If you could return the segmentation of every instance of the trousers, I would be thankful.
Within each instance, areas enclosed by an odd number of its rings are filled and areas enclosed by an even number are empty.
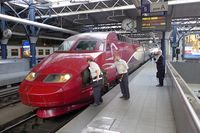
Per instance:
[[[129,88],[128,75],[128,73],[124,73],[126,74],[123,74],[123,76],[121,80],[120,85],[122,95],[126,98],[129,98],[130,97]]]
[[[163,86],[163,82],[164,78],[160,77],[159,78],[159,85]]]
[[[99,104],[102,102],[101,89],[102,91],[103,80],[101,79],[102,80],[95,81],[92,83],[93,91],[94,103]]]

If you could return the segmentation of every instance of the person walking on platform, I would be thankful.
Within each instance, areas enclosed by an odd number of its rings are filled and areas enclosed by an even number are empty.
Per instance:
[[[125,60],[121,59],[119,55],[117,53],[114,57],[114,61],[115,61],[112,67],[116,67],[119,77],[120,85],[122,96],[119,98],[122,98],[126,100],[128,100],[130,98],[129,89],[128,74],[128,66]]]
[[[155,54],[154,61],[155,59],[157,71],[156,76],[159,80],[159,84],[155,86],[159,87],[162,87],[163,85],[164,78],[165,74],[165,70],[164,59],[162,53],[161,49],[160,51],[159,49]]]
[[[93,92],[94,100],[94,104],[92,105],[96,106],[100,105],[103,101],[101,94],[101,91],[103,83],[103,76],[99,66],[92,58],[88,58],[90,59],[87,59],[87,61],[89,65],[90,74],[92,81]]]

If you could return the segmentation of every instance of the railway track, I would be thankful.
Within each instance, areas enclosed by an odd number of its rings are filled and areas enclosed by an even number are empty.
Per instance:
[[[71,120],[83,111],[85,109],[81,109],[81,110],[74,111],[70,113],[63,115],[59,117],[54,118],[44,119],[38,118],[34,112],[27,114],[26,115],[16,119],[11,122],[7,124],[2,127],[1,128],[0,133],[53,133],[55,132],[62,127]]]
[[[9,87],[4,89],[0,89],[0,109],[12,104],[16,103],[20,101],[19,99],[18,90],[19,86],[11,86]]]

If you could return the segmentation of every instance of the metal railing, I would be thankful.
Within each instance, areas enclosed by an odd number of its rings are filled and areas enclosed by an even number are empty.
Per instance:
[[[183,100],[184,104],[184,105],[181,106],[184,106],[185,105],[186,108],[189,113],[189,115],[192,119],[193,123],[194,121],[194,126],[196,127],[196,131],[199,132],[200,132],[200,121],[198,116],[191,103],[190,103],[191,101],[184,91],[185,90],[183,89],[191,91],[190,90],[190,89],[187,84],[177,72],[172,65],[168,62],[167,63],[167,71],[169,71],[169,76],[173,77],[172,78],[172,79],[176,85],[176,89],[180,96],[182,102]],[[198,100],[193,96],[192,95],[190,96],[195,98],[192,100]],[[174,87],[173,89],[175,89]]]

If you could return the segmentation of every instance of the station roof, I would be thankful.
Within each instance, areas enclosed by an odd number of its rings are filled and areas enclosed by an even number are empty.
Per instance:
[[[141,15],[140,10],[141,6],[140,5],[140,0],[33,0],[34,5],[36,12],[36,21],[43,23],[60,27],[80,32],[97,31],[116,31],[122,33],[129,33],[131,32],[124,31],[121,26],[122,21],[127,18],[136,19]],[[169,18],[172,18],[172,24],[179,26],[179,28],[181,24],[181,30],[186,30],[192,27],[199,27],[199,18],[200,14],[199,10],[200,4],[200,0],[168,0],[168,5],[169,5],[167,14]],[[3,3],[7,9],[6,14],[13,16],[17,16],[21,18],[28,19],[28,9],[30,0],[10,0]],[[41,35],[50,35],[55,36],[55,32],[51,30],[46,30],[41,30]],[[146,38],[145,33],[137,33],[135,36],[139,37],[145,35]],[[66,34],[59,33],[58,37],[64,37]],[[23,29],[21,28],[15,28],[15,32],[23,32],[17,29]],[[147,0],[150,2],[156,2],[159,0]],[[13,26],[16,24],[8,23],[9,26]]]

